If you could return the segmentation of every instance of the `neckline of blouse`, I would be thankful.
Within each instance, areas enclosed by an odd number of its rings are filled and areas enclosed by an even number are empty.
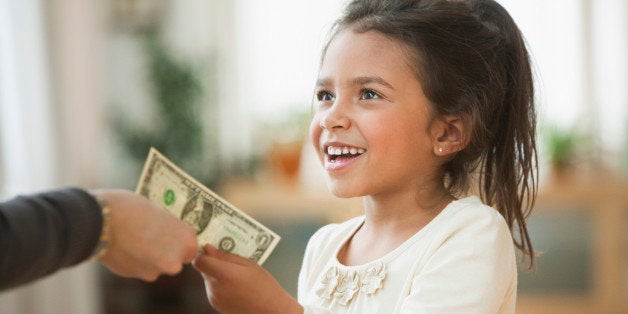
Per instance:
[[[392,260],[406,250],[442,221],[448,216],[454,212],[454,209],[463,207],[465,203],[476,201],[478,196],[469,196],[464,198],[458,199],[451,202],[435,217],[422,228],[394,249],[381,257],[363,264],[357,265],[346,265],[341,263],[338,259],[338,255],[347,242],[357,231],[364,223],[365,219],[364,215],[360,216],[358,220],[349,232],[335,249],[334,254],[333,264],[340,269],[358,271],[369,267],[377,263],[381,263],[385,264]]]

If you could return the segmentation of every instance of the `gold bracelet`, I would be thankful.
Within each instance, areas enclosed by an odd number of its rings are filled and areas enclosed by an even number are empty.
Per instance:
[[[110,241],[111,212],[111,210],[107,202],[103,197],[97,196],[96,198],[101,207],[103,220],[101,232],[98,243],[90,260],[100,260],[107,252],[109,247]]]

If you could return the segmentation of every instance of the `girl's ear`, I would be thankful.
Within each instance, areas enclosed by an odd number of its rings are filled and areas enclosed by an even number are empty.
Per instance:
[[[470,138],[469,131],[466,124],[460,116],[447,115],[442,117],[434,119],[430,127],[431,138],[433,145],[433,151],[436,156],[441,156],[445,157],[462,150],[468,145]]]

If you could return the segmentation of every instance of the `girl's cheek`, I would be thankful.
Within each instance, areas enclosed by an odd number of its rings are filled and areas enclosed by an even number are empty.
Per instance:
[[[310,125],[309,130],[310,136],[314,145],[318,147],[318,138],[320,135],[321,131],[320,122],[320,118],[318,113],[316,113],[312,119]]]
[[[310,130],[309,128],[310,138],[313,146],[318,155],[319,155],[320,149],[319,147],[320,143],[320,138],[322,133],[322,129],[320,126],[320,118],[319,114],[315,114],[315,115],[310,124]]]

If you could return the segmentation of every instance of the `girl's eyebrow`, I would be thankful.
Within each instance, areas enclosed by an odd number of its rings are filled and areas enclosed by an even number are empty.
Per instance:
[[[393,90],[395,90],[393,86],[385,80],[382,78],[378,76],[365,76],[361,77],[357,77],[352,80],[353,85],[364,85],[369,83],[373,83],[381,85]]]
[[[393,90],[396,90],[392,85],[382,78],[378,76],[362,76],[360,77],[356,77],[351,80],[352,85],[364,85],[369,83],[373,83],[381,85]],[[327,78],[323,78],[316,81],[316,86],[327,86],[331,85],[331,79]]]
[[[331,79],[327,78],[320,78],[322,79],[317,79],[316,84],[317,87],[327,86],[331,85]]]

